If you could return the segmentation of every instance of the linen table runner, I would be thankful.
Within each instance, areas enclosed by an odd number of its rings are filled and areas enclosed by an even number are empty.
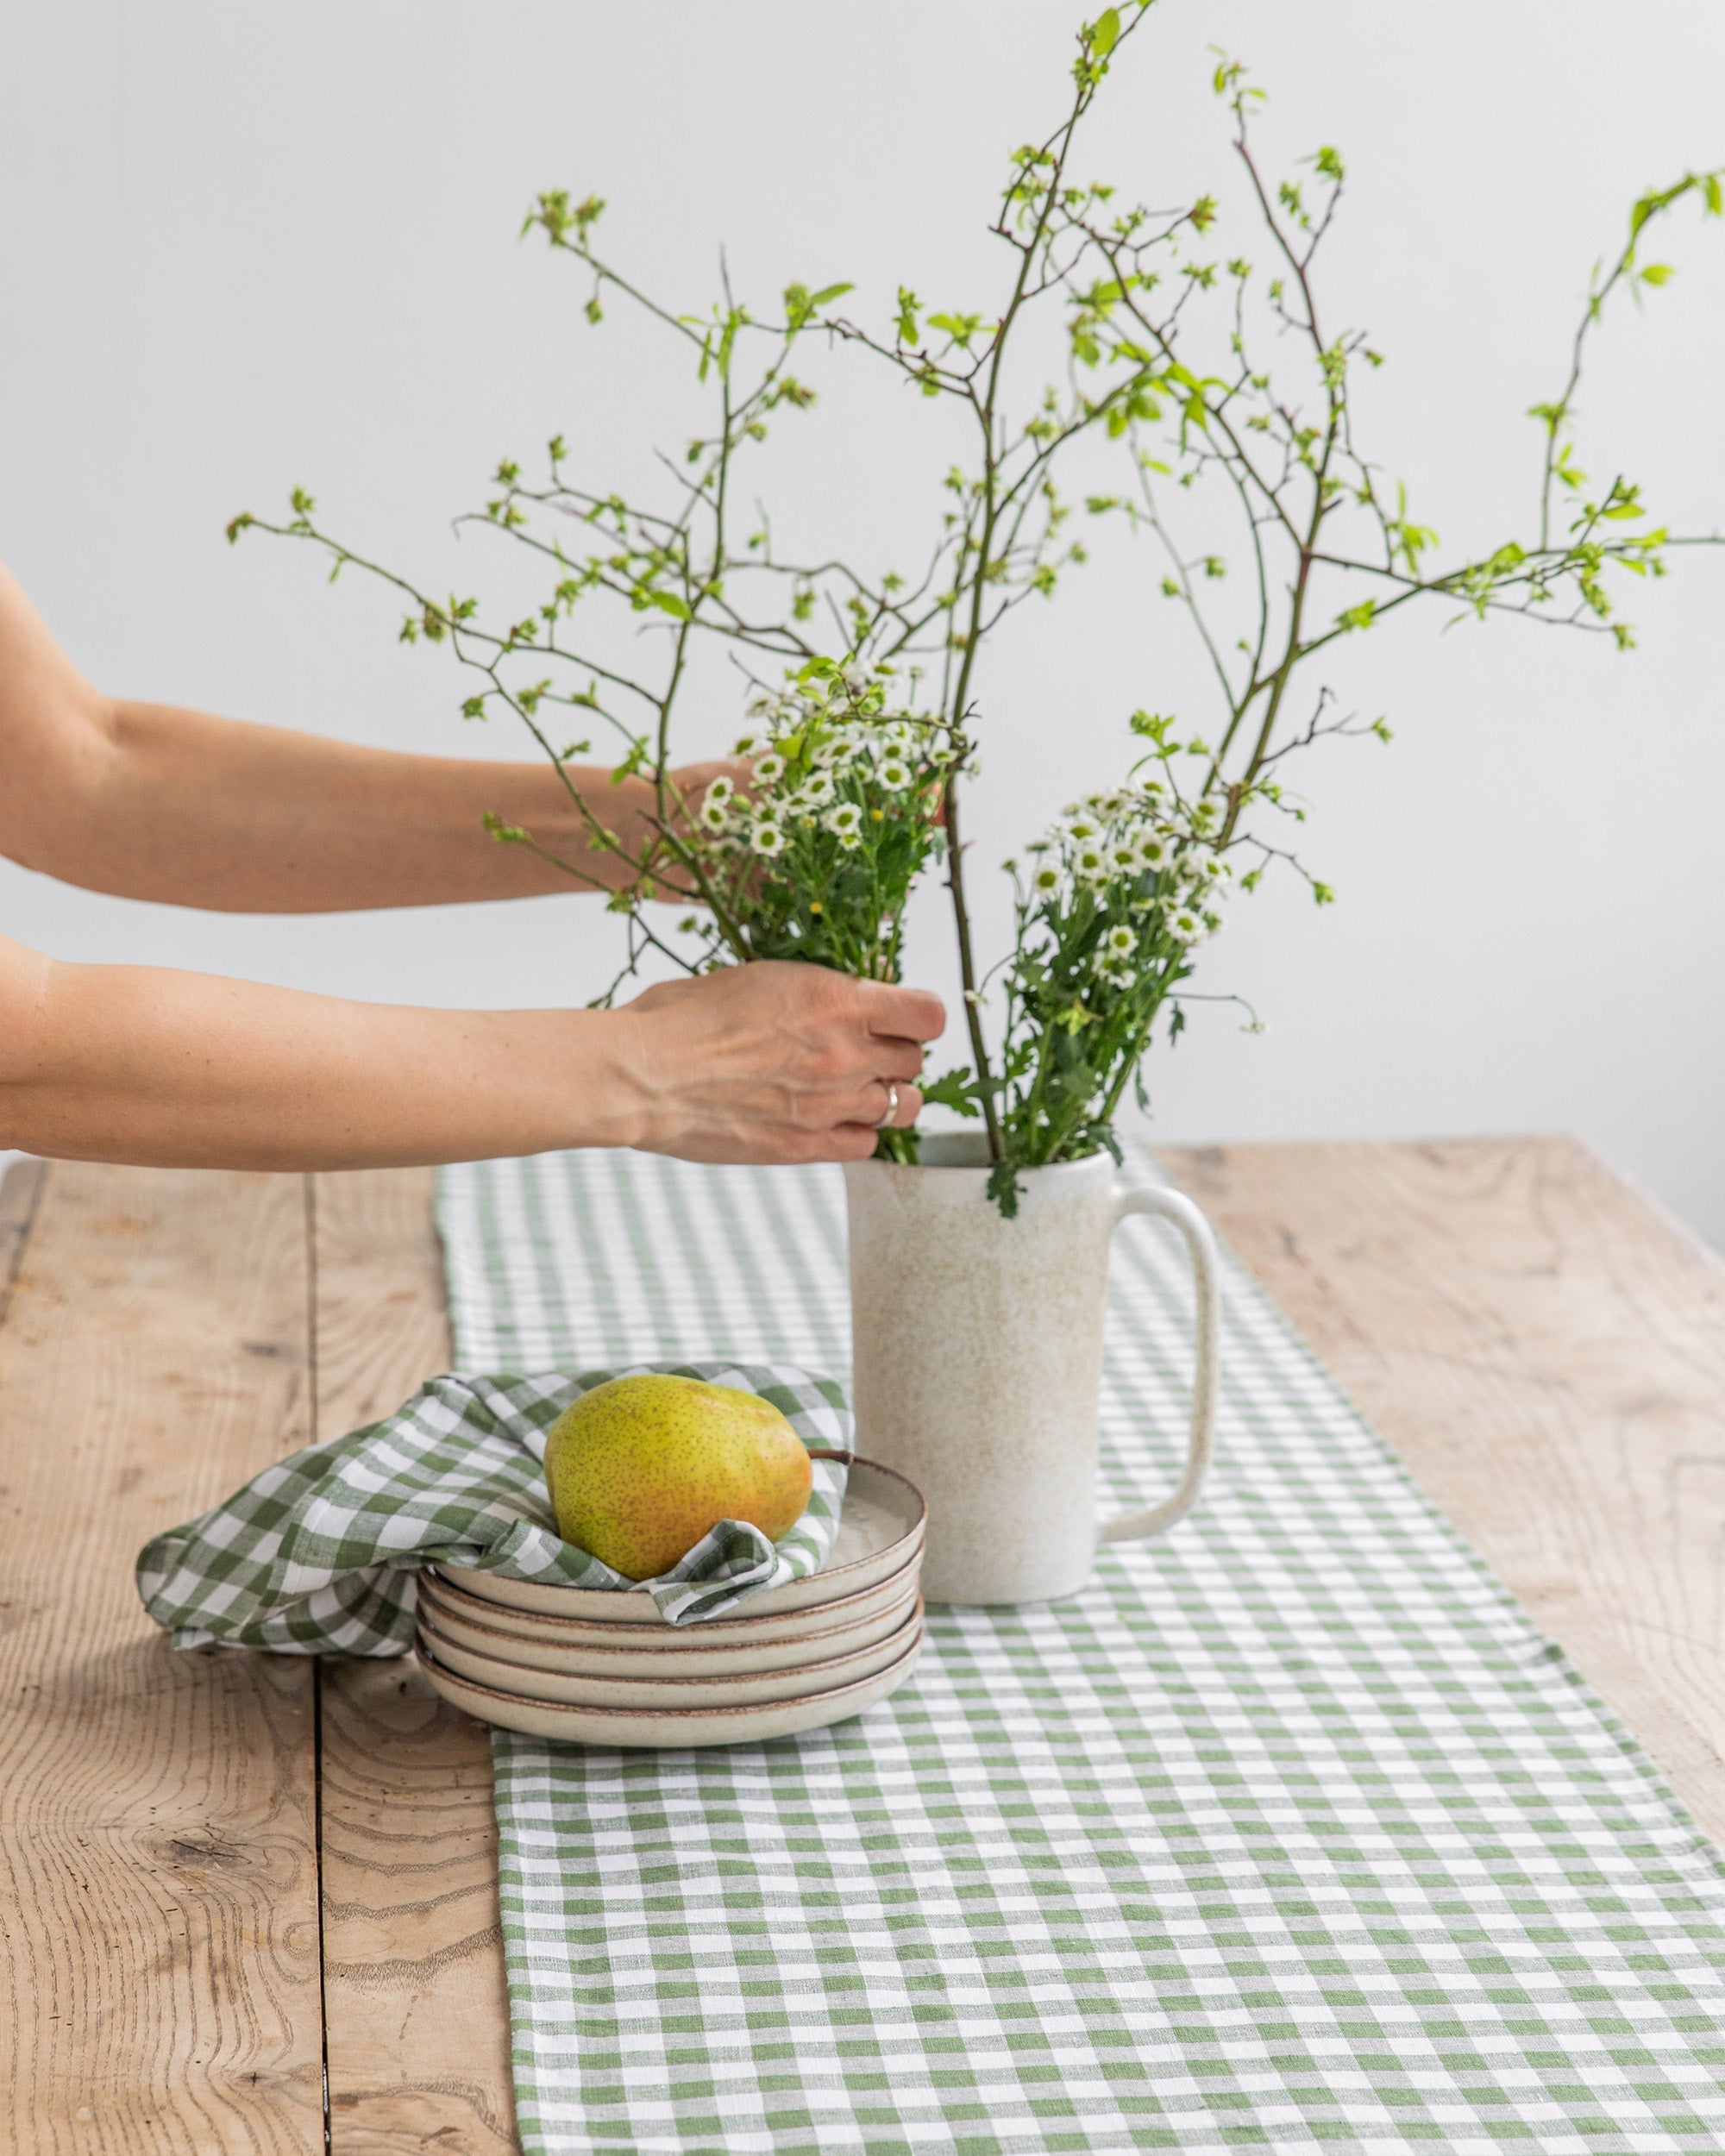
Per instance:
[[[1640,1750],[1432,1507],[1241,1269],[1228,1263],[1217,1464],[1196,1512],[1161,1542],[1105,1547],[1093,1586],[1072,1601],[1018,1611],[930,1609],[925,1655],[910,1685],[856,1720],[791,1740],[681,1754],[593,1750],[495,1733],[496,1797],[519,2125],[528,2151],[704,2155],[1240,2149],[1663,2152],[1725,2147],[1725,1869]],[[842,1181],[836,1170],[706,1169],[622,1153],[545,1156],[445,1170],[441,1208],[460,1361],[496,1369],[720,1352],[844,1375],[849,1362]],[[1190,1351],[1183,1263],[1157,1223],[1130,1219],[1117,1234],[1102,1424],[1109,1508],[1149,1503],[1178,1477]]]

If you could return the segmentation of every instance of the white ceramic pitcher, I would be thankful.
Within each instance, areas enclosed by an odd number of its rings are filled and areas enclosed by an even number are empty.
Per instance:
[[[1177,1192],[1120,1176],[1107,1155],[1021,1172],[1019,1213],[1006,1220],[988,1197],[986,1140],[964,1134],[924,1138],[919,1167],[873,1160],[846,1165],[857,1451],[904,1473],[923,1490],[929,1509],[923,1587],[929,1598],[976,1604],[1037,1601],[1071,1595],[1085,1585],[1099,1542],[1152,1536],[1180,1518],[1194,1501],[1210,1457],[1217,1382],[1218,1282],[1214,1238],[1201,1213]],[[1135,1212],[1169,1219],[1186,1241],[1197,1288],[1196,1351],[1188,1454],[1180,1486],[1160,1505],[1102,1522],[1098,1520],[1098,1412],[1112,1230]]]

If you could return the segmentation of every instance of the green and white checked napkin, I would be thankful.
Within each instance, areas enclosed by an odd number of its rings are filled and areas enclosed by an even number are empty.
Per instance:
[[[502,1894],[520,2130],[534,2156],[808,2156],[1176,2150],[1692,2152],[1725,2147],[1725,1871],[1637,1745],[1446,1526],[1252,1284],[1230,1269],[1218,1463],[1199,1510],[1160,1543],[1106,1547],[1092,1588],[1072,1601],[1019,1611],[929,1610],[927,1644],[912,1683],[858,1720],[792,1740],[683,1753],[589,1750],[495,1733]],[[476,1368],[720,1352],[839,1370],[846,1362],[842,1187],[836,1171],[708,1169],[625,1154],[591,1154],[446,1170],[441,1208],[461,1360]],[[1104,1415],[1108,1499],[1142,1505],[1176,1477],[1189,1356],[1183,1264],[1155,1222],[1129,1220],[1118,1234]]]
[[[788,1363],[720,1359],[519,1376],[441,1376],[430,1381],[392,1417],[275,1463],[206,1515],[153,1539],[137,1559],[137,1584],[147,1609],[179,1649],[216,1644],[289,1652],[385,1655],[404,1653],[413,1640],[418,1569],[438,1564],[578,1588],[645,1592],[672,1624],[716,1617],[752,1594],[816,1571],[835,1540],[848,1476],[848,1457],[813,1459],[811,1498],[798,1522],[775,1544],[750,1522],[720,1521],[666,1574],[637,1583],[557,1534],[542,1465],[549,1426],[576,1398],[612,1377],[658,1369],[758,1394],[780,1408],[808,1448],[848,1450],[853,1422],[839,1387]]]

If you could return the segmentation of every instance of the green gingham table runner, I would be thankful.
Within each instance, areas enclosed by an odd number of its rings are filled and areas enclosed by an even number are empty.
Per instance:
[[[1725,2148],[1725,1870],[1637,1745],[1439,1516],[1241,1269],[1229,1265],[1218,1463],[1198,1511],[1159,1543],[1105,1548],[1091,1589],[1072,1601],[1018,1611],[933,1610],[913,1683],[859,1720],[795,1739],[681,1754],[591,1750],[495,1733],[496,1799],[519,2127],[528,2151],[705,2155],[1239,2149],[1657,2152]],[[718,1351],[841,1371],[847,1363],[842,1185],[836,1170],[707,1169],[625,1154],[593,1153],[445,1170],[441,1210],[461,1359],[489,1368]],[[1104,1422],[1107,1498],[1133,1507],[1164,1492],[1177,1474],[1189,1349],[1183,1264],[1156,1223],[1132,1219],[1116,1236]]]

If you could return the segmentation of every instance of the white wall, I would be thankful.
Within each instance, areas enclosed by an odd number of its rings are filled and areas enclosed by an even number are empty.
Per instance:
[[[790,276],[854,278],[861,309],[906,280],[927,298],[988,308],[994,266],[982,228],[1003,150],[1045,127],[1060,98],[1071,9],[1044,0],[507,0],[8,3],[0,116],[0,545],[71,652],[104,686],[393,745],[520,754],[455,715],[461,686],[440,655],[396,646],[393,607],[357,582],[329,592],[308,555],[262,540],[229,550],[224,520],[306,483],[343,530],[389,559],[450,574],[447,517],[475,499],[494,461],[562,428],[602,465],[685,432],[681,387],[636,355],[621,320],[586,334],[570,268],[513,241],[525,203],[548,184],[608,195],[607,243],[686,304],[706,299],[722,241],[741,286],[770,295]],[[1207,959],[1205,986],[1246,992],[1270,1021],[1261,1039],[1212,1013],[1152,1072],[1159,1134],[1172,1139],[1576,1130],[1714,1238],[1725,1240],[1725,1150],[1716,1108],[1725,1030],[1716,831],[1725,765],[1717,637],[1725,557],[1692,555],[1638,606],[1642,649],[1632,656],[1520,624],[1440,636],[1433,620],[1358,642],[1343,685],[1397,727],[1395,746],[1340,746],[1310,769],[1308,854],[1340,896],[1321,916],[1289,886],[1261,893]],[[1447,541],[1476,545],[1521,523],[1539,445],[1523,408],[1556,386],[1586,273],[1640,187],[1725,156],[1725,16],[1712,0],[1533,0],[1420,9],[1369,0],[1164,0],[1099,123],[1092,169],[1161,200],[1233,182],[1204,74],[1213,41],[1248,58],[1276,97],[1267,137],[1289,157],[1333,140],[1349,154],[1354,193],[1330,272],[1337,312],[1369,323],[1392,362],[1372,385],[1372,437]],[[61,888],[0,863],[0,924],[60,956],[166,962],[380,999],[500,1005],[585,999],[604,975],[611,927],[578,899],[398,915],[259,922],[129,904]],[[974,828],[983,864],[1021,842],[1059,799],[1119,768],[1125,711],[1196,698],[1197,680],[1131,563],[1103,567],[1026,624],[982,681],[990,749]],[[1687,216],[1658,251],[1681,266],[1673,285],[1608,328],[1585,404],[1584,462],[1638,473],[1675,527],[1725,523],[1725,425],[1717,393],[1725,229]],[[843,392],[778,462],[781,488],[843,518],[866,550],[925,522],[934,449],[919,411],[893,436]],[[947,987],[943,920],[930,910],[914,970]]]

